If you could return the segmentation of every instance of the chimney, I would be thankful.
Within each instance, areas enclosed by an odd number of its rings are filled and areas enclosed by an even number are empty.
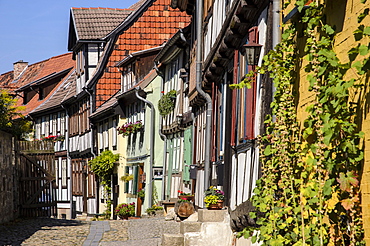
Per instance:
[[[28,65],[28,62],[23,62],[23,60],[20,60],[20,61],[13,63],[14,72],[13,70],[14,76],[14,80],[17,79],[24,70]]]

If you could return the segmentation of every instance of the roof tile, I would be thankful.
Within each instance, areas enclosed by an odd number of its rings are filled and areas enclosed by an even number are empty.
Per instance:
[[[104,37],[111,31],[124,21],[127,16],[132,13],[132,9],[124,9],[102,8],[72,8],[71,12],[74,17],[78,38],[83,40],[100,39]]]
[[[73,67],[75,63],[72,59],[72,53],[67,53],[62,55],[56,56],[46,60],[33,64],[29,65],[17,80],[13,80],[13,71],[0,75],[0,89],[9,89],[10,85],[11,92],[24,86],[29,85],[42,80],[49,81],[46,79],[50,76],[66,71],[66,74],[62,74],[61,76],[67,76],[67,71]],[[58,83],[53,89],[44,99],[40,100],[38,94],[31,99],[26,105],[23,105],[23,100],[18,100],[17,105],[20,106],[24,106],[24,110],[20,113],[26,115],[29,113],[48,99],[55,91],[63,80],[62,78]]]

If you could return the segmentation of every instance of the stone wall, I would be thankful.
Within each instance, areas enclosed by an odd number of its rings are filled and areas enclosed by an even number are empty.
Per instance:
[[[17,213],[14,207],[15,197],[15,192],[17,185],[14,181],[14,171],[13,144],[12,135],[0,131],[0,223],[8,222],[15,219]]]

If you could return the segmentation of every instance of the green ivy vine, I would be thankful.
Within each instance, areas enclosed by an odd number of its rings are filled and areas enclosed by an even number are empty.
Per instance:
[[[104,213],[104,218],[109,219],[111,215],[111,207],[112,203],[111,196],[111,187],[112,177],[114,169],[114,165],[119,159],[119,154],[114,154],[109,150],[104,150],[100,155],[89,161],[89,166],[91,169],[91,171],[95,173],[100,179],[101,184],[106,192],[107,195],[106,210]]]
[[[158,108],[160,115],[165,116],[169,114],[174,110],[175,106],[175,101],[177,92],[176,90],[172,90],[162,96],[158,102]]]
[[[364,90],[363,83],[369,76],[368,68],[370,64],[368,45],[362,45],[360,41],[370,36],[370,28],[361,24],[368,9],[358,16],[359,28],[354,32],[355,38],[360,43],[349,51],[348,61],[342,63],[337,56],[334,45],[335,29],[326,22],[326,1],[315,1],[299,0],[295,2],[300,12],[299,19],[284,26],[281,43],[264,57],[262,66],[257,68],[255,72],[262,73],[269,72],[273,79],[276,90],[272,105],[272,115],[266,118],[266,134],[260,138],[262,171],[262,178],[257,181],[252,202],[258,212],[250,213],[251,217],[257,220],[258,228],[245,228],[238,236],[251,237],[253,242],[259,241],[266,245],[364,245],[359,182],[359,177],[363,162],[363,152],[361,144],[364,135],[361,131],[360,119],[357,113],[361,110],[359,91]],[[301,123],[297,118],[298,98],[298,81],[302,84],[304,79],[308,82],[312,100],[306,108],[309,116]],[[254,72],[250,72],[242,83],[233,86],[233,88],[249,87]],[[306,78],[299,75],[303,72],[307,74]],[[288,6],[286,1],[283,6]],[[303,37],[298,36],[303,32]],[[305,5],[310,7],[304,9]]]

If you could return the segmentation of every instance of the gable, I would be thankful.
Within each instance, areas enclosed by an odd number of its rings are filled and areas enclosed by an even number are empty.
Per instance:
[[[142,13],[133,13],[131,16],[135,14],[139,15],[133,23],[128,23],[129,26],[123,27],[122,33],[115,37],[113,37],[104,54],[105,58],[100,61],[98,74],[94,77],[99,79],[96,83],[96,107],[101,105],[120,89],[120,74],[115,66],[120,60],[137,51],[149,49],[160,46],[168,40],[175,33],[186,26],[190,23],[190,17],[184,13],[178,10],[174,10],[169,7],[170,0],[163,0],[151,1],[149,0],[144,3],[149,5],[146,10],[141,6]],[[94,78],[90,81],[89,86],[94,86]],[[120,33],[118,29],[116,33]]]
[[[69,37],[68,40],[68,50],[71,51],[78,42],[82,40],[101,40],[111,31],[124,21],[127,16],[133,11],[129,9],[98,8],[71,8],[70,13]]]

